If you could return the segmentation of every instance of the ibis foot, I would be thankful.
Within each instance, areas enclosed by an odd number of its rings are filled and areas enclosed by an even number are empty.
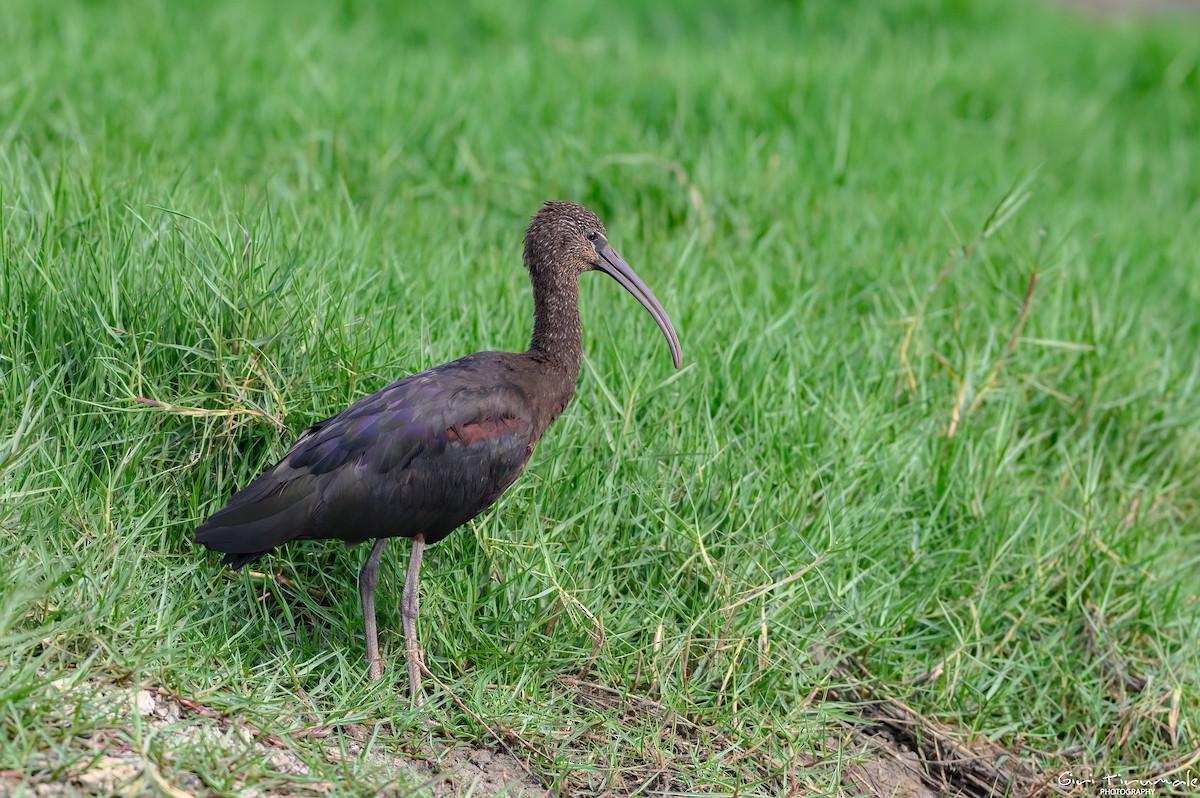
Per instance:
[[[422,706],[424,698],[421,682],[421,653],[417,636],[416,624],[419,607],[418,578],[425,541],[423,534],[417,534],[412,539],[411,552],[401,604],[403,626],[406,646],[406,657],[409,682],[410,696],[418,707]]]
[[[364,621],[368,677],[373,680],[381,678],[383,669],[382,659],[379,653],[374,599],[377,583],[377,571],[380,558],[388,538],[378,538],[374,544],[368,557],[359,571],[359,589]]]

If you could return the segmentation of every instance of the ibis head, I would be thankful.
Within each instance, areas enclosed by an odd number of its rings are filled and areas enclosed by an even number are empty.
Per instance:
[[[667,340],[675,368],[681,367],[681,350],[678,337],[665,310],[651,290],[611,245],[604,225],[594,213],[579,205],[570,202],[553,201],[545,203],[531,221],[524,240],[524,259],[534,285],[535,294],[545,286],[555,295],[574,295],[574,284],[582,273],[595,270],[608,274],[639,301],[652,316]]]

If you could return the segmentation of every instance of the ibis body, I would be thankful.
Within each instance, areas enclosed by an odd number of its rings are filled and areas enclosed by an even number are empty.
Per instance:
[[[519,476],[544,432],[571,401],[581,365],[581,330],[578,309],[578,277],[585,271],[602,270],[614,277],[649,310],[667,338],[676,368],[681,364],[679,341],[668,316],[652,293],[608,243],[603,225],[591,211],[570,202],[548,202],[534,217],[525,236],[524,258],[534,290],[535,320],[530,349],[523,353],[481,352],[405,378],[360,399],[340,413],[305,430],[279,462],[262,474],[195,530],[195,542],[225,554],[224,562],[236,569],[293,540],[336,539],[352,544],[376,540],[358,576],[363,608],[369,677],[381,676],[374,608],[378,561],[388,538],[405,536],[413,541],[402,604],[410,691],[420,702],[420,654],[416,637],[419,568],[424,544],[438,541],[491,506]]]

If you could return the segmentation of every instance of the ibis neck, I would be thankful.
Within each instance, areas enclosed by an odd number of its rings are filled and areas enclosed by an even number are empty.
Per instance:
[[[581,326],[578,305],[578,279],[564,276],[556,280],[533,280],[534,307],[534,328],[528,354],[532,359],[569,375],[572,386],[580,370],[582,345]]]

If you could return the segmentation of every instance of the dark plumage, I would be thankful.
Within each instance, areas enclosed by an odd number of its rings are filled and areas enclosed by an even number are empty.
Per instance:
[[[283,457],[195,530],[195,542],[225,554],[224,562],[237,569],[291,540],[336,539],[352,544],[377,539],[358,577],[366,629],[369,676],[381,674],[374,614],[377,563],[388,537],[410,537],[414,544],[402,603],[411,691],[421,700],[419,653],[416,643],[417,579],[424,543],[434,543],[491,506],[520,475],[540,437],[571,400],[580,368],[581,336],[578,308],[578,276],[596,268],[612,275],[650,311],[669,342],[676,367],[681,364],[678,338],[660,303],[607,242],[603,225],[589,210],[568,202],[548,202],[534,217],[525,238],[524,260],[531,276],[535,306],[534,333],[526,353],[483,352],[407,377],[363,398],[340,413],[305,430]]]

